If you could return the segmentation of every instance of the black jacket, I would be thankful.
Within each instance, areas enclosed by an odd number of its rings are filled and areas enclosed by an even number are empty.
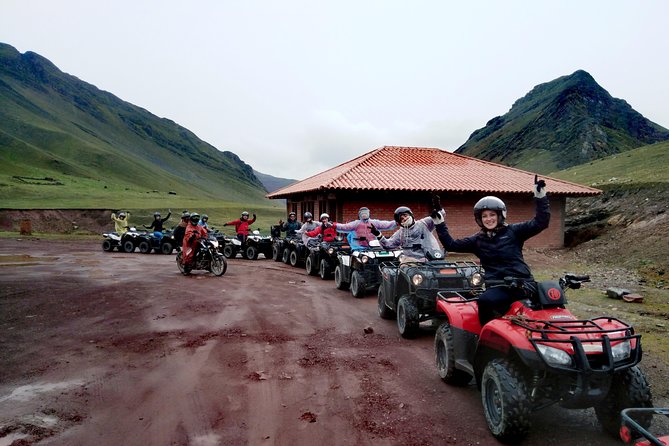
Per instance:
[[[171,215],[171,211],[165,218],[161,219],[154,219],[151,224],[151,225],[147,226],[145,225],[143,226],[147,229],[151,229],[153,228],[155,232],[163,232],[164,226],[164,222],[168,220]]]
[[[451,237],[445,222],[436,226],[436,230],[440,240],[446,250],[465,253],[473,253],[480,259],[481,265],[484,269],[486,278],[500,280],[507,276],[518,277],[528,279],[533,279],[530,269],[524,260],[522,250],[526,240],[538,234],[549,226],[550,213],[548,197],[539,199],[535,199],[536,209],[535,217],[531,220],[525,222],[506,225],[498,229],[495,234],[491,237],[483,231],[468,237],[456,240]]]

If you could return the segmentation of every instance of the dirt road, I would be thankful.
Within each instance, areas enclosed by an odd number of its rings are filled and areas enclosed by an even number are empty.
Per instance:
[[[477,387],[455,388],[440,382],[433,363],[433,329],[427,327],[417,340],[401,340],[394,323],[377,316],[375,295],[356,300],[350,293],[335,289],[333,282],[305,275],[304,270],[267,260],[231,260],[223,278],[200,272],[186,278],[178,273],[173,255],[104,253],[97,242],[76,242],[0,239],[0,445],[196,445],[498,445],[486,428]],[[568,411],[551,407],[537,414],[526,445],[609,445],[612,440],[602,433],[591,410]]]

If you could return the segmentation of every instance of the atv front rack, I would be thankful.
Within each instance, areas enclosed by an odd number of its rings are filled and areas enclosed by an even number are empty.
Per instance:
[[[572,350],[573,364],[562,366],[548,363],[540,353],[539,355],[546,365],[551,368],[566,371],[575,371],[597,373],[612,373],[636,365],[641,359],[640,334],[635,334],[632,326],[614,317],[601,317],[584,320],[557,320],[551,321],[530,319],[520,316],[510,316],[505,318],[526,330],[528,339],[539,354],[538,343],[548,346],[552,345],[564,351]],[[630,352],[629,356],[618,361],[614,360],[612,349],[612,343],[630,342]]]

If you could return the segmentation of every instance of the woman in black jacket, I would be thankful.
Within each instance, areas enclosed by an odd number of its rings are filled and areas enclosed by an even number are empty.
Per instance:
[[[536,175],[533,189],[536,208],[535,217],[527,222],[506,224],[507,209],[503,201],[493,196],[485,197],[478,201],[474,207],[475,220],[482,230],[471,236],[456,240],[452,238],[445,223],[438,213],[433,214],[439,239],[447,251],[473,253],[478,257],[484,270],[486,279],[501,280],[509,276],[525,279],[531,283],[535,282],[529,267],[524,260],[522,251],[525,241],[541,232],[549,226],[550,216],[549,202],[546,193],[546,185],[544,180],[537,180]],[[510,290],[505,287],[493,287],[486,290],[478,299],[479,319],[482,326],[489,321],[506,313],[513,302],[530,296],[519,295],[518,290]]]

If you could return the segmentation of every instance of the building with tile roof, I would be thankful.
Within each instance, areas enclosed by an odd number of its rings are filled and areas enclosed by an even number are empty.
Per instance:
[[[358,208],[365,206],[369,208],[374,219],[392,219],[394,211],[399,205],[409,206],[418,219],[429,213],[432,193],[440,195],[449,228],[455,238],[471,235],[479,230],[473,218],[473,206],[482,196],[495,195],[505,201],[508,211],[508,223],[530,220],[534,214],[534,202],[532,192],[534,173],[434,148],[384,146],[337,166],[268,194],[269,199],[286,199],[288,211],[294,211],[300,216],[308,210],[316,217],[326,211],[334,221],[345,222],[357,219]],[[590,196],[600,194],[600,190],[553,178],[541,176],[546,182],[551,205],[551,224],[547,230],[527,242],[530,247],[562,247],[564,243],[564,218],[567,197]]]

